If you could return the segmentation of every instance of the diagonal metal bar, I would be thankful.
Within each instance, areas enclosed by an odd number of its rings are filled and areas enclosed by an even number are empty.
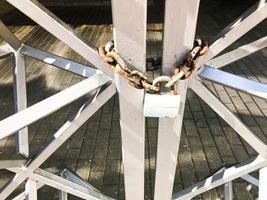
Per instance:
[[[267,99],[267,85],[257,82],[226,72],[205,65],[201,68],[199,72],[199,76],[204,79],[212,81],[228,87],[230,87],[244,92],[261,98]]]
[[[83,57],[95,66],[103,71],[107,74],[111,76],[111,73],[106,66],[107,65],[103,62],[98,54],[97,48],[80,38],[76,32],[70,27],[38,2],[39,1],[33,0],[19,0],[21,1],[13,0],[5,0],[8,2],[26,15],[53,35],[66,44]]]
[[[2,139],[13,134],[15,132],[42,118],[52,113],[66,105],[81,97],[90,92],[100,87],[111,80],[105,76],[102,72],[96,71],[95,75],[92,76],[56,94],[19,112],[1,121],[0,122],[0,139]]]
[[[11,45],[6,44],[1,46],[0,47],[0,58],[3,58],[10,55],[12,52],[13,54],[13,51],[11,47],[9,46]]]
[[[204,101],[223,119],[242,137],[245,141],[259,153],[262,157],[267,158],[267,146],[244,125],[236,116],[229,110],[227,108],[218,98],[211,93],[209,89],[204,86],[201,82],[195,78],[192,78],[190,82],[189,87],[192,88],[195,93]]]
[[[125,199],[130,200],[144,200],[144,187],[145,155],[145,119],[143,113],[143,108],[144,90],[138,90],[129,85],[120,75],[116,74],[115,79],[116,86],[119,94],[120,112],[121,140],[122,138],[122,154],[124,173]],[[147,11],[147,0],[139,1],[112,0],[112,15],[114,28],[113,31],[116,51],[129,63],[135,66],[140,71],[145,71],[146,61],[146,43]]]
[[[169,0],[165,2],[164,40],[163,49],[163,65],[162,70],[164,74],[170,75],[176,65],[192,47],[194,40],[200,0]],[[177,92],[180,96],[180,101],[181,99],[178,115],[175,119],[161,118],[159,120],[157,153],[156,164],[156,172],[155,179],[154,200],[170,200],[172,196],[173,187],[176,169],[181,132],[187,91],[188,80],[184,81],[179,81],[177,88]],[[173,26],[174,21],[179,25]]]
[[[186,200],[191,199],[196,196],[226,183],[242,176],[249,173],[261,168],[267,165],[267,161],[262,157],[260,155],[255,158],[227,169],[221,171],[196,184],[185,189],[173,195],[173,200]]]
[[[0,35],[13,49],[13,50],[17,51],[21,46],[22,44],[20,40],[6,27],[4,23],[0,20]]]
[[[85,199],[92,200],[112,200],[112,198],[110,198],[96,191],[92,190],[89,189],[71,181],[63,178],[54,174],[41,169],[36,169],[34,173],[29,174],[29,179],[40,182],[40,183],[53,187],[57,189]],[[14,169],[8,169],[18,174],[24,173],[22,169],[16,169],[12,168]]]
[[[240,178],[258,187],[259,187],[259,180],[252,176],[248,174],[241,176]]]
[[[37,59],[43,62],[57,67],[84,77],[88,77],[92,76],[95,72],[96,71],[88,66],[87,66],[73,61],[56,55],[48,52],[31,47],[23,44],[20,50],[20,53],[27,56]]]
[[[61,173],[61,176],[68,180],[69,180],[86,188],[90,190],[92,190],[98,192],[100,191],[98,190],[90,184],[87,182],[83,180],[76,174],[67,169],[63,169],[65,170]]]
[[[237,49],[234,50],[217,57],[214,58],[207,63],[207,65],[211,66],[214,68],[220,68],[237,61],[243,58],[260,50],[266,47],[267,47],[267,36],[265,36],[255,41],[237,48]]]
[[[97,93],[95,98],[91,98],[84,104],[82,106],[76,115],[62,126],[54,135],[54,139],[48,145],[27,167],[24,167],[23,171],[15,176],[1,189],[0,194],[0,199],[5,199],[30,175],[38,168],[70,137],[102,106],[116,93],[115,85],[111,84],[105,89]]]
[[[224,29],[215,37],[214,42],[211,42],[211,44],[208,52],[197,61],[196,66],[197,68],[201,66],[211,59],[230,45],[246,33],[263,20],[267,17],[267,1],[265,0],[261,0],[254,4],[254,5],[238,18]]]

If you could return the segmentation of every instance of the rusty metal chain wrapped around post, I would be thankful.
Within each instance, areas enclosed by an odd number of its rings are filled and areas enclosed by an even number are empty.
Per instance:
[[[206,41],[199,39],[195,39],[193,47],[186,58],[180,66],[177,66],[172,77],[166,76],[160,76],[153,80],[149,80],[142,72],[136,70],[132,70],[128,68],[125,62],[115,50],[113,41],[108,42],[106,45],[103,45],[98,48],[100,57],[104,60],[108,67],[113,71],[121,75],[128,81],[130,85],[138,89],[145,89],[149,93],[160,93],[160,82],[166,82],[165,87],[170,88],[174,86],[179,80],[187,79],[192,73],[195,67],[196,62],[200,56],[204,55],[208,50],[208,44]]]

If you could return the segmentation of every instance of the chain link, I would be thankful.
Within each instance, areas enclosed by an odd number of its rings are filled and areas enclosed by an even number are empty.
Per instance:
[[[160,76],[153,80],[149,80],[142,72],[136,70],[132,70],[127,67],[127,65],[117,52],[115,50],[113,41],[108,42],[107,44],[99,47],[99,54],[101,58],[105,61],[107,65],[110,69],[124,77],[128,81],[130,85],[138,89],[145,89],[149,93],[159,93],[160,89],[160,83],[165,82],[165,87],[169,88],[173,88],[177,82],[177,81],[181,80],[186,79],[191,75],[195,67],[196,62],[200,56],[204,55],[208,50],[208,45],[206,41],[198,39],[196,39],[194,43],[194,47],[189,53],[187,57],[182,64],[176,68],[172,77],[166,76]]]

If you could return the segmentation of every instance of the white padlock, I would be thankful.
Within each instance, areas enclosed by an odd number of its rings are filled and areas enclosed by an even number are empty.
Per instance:
[[[177,117],[179,111],[180,103],[180,95],[177,95],[174,91],[172,92],[171,92],[156,94],[145,93],[144,106],[144,113],[145,117],[149,117],[168,118],[173,118]],[[153,81],[153,85],[154,85],[158,82],[155,78],[155,84]],[[172,88],[173,91],[176,88]],[[161,82],[163,82],[164,81],[159,81]]]

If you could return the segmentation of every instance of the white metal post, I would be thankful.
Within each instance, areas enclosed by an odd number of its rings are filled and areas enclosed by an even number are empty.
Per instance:
[[[266,200],[267,198],[267,188],[266,190],[267,184],[267,167],[265,167],[259,170],[259,196],[258,200]]]
[[[30,179],[28,179],[25,186],[25,199],[28,200],[37,200],[37,181]]]
[[[224,200],[233,200],[233,186],[232,181],[230,181],[224,185]]]
[[[15,112],[18,112],[26,108],[27,108],[27,94],[26,87],[25,66],[25,60],[23,55],[16,51],[13,56],[13,71],[14,91],[14,96]],[[28,127],[26,127],[17,132],[16,137],[16,146],[17,152],[27,157],[29,156],[29,152],[28,131]]]
[[[68,193],[64,191],[60,190],[59,191],[59,200],[68,200]]]
[[[115,75],[115,80],[118,92],[119,92],[120,112],[120,119],[122,142],[122,153],[124,168],[125,191],[126,199],[129,200],[140,200],[144,199],[144,178],[145,138],[145,119],[143,113],[143,105],[144,91],[136,89],[129,85],[126,80],[118,75]],[[112,10],[114,30],[114,38],[116,51],[128,62],[134,65],[134,67],[140,71],[145,71],[146,49],[147,0],[138,1],[112,0]]]
[[[6,27],[4,23],[0,20],[0,36],[9,44],[12,49],[11,50],[13,53],[12,57],[13,71],[14,92],[14,96],[15,112],[19,112],[27,107],[26,81],[25,74],[25,61],[23,56],[19,53],[19,49],[22,45],[21,41]],[[26,126],[25,128],[19,131],[16,135],[16,146],[17,152],[27,157],[29,156],[28,132],[28,128]]]
[[[198,14],[199,0],[183,0],[181,1],[173,0],[166,1],[165,10],[164,36],[163,59],[163,73],[169,75],[174,71],[177,63],[181,63],[183,58],[193,46],[197,18]],[[176,169],[178,152],[183,119],[183,116],[186,98],[187,86],[188,80],[184,81],[179,81],[177,88],[178,94],[181,95],[181,101],[178,116],[174,119],[159,119],[158,142],[155,185],[154,198],[156,200],[170,200],[172,196],[173,185]],[[177,25],[173,25],[174,20]]]

